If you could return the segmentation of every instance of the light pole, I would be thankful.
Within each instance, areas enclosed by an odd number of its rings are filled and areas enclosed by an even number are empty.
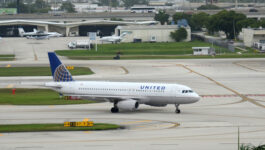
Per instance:
[[[17,14],[21,13],[20,12],[19,6],[20,0],[17,0]]]
[[[236,37],[235,28],[235,19],[233,19],[233,25],[234,37],[235,41],[236,41]]]
[[[240,150],[240,130],[238,125],[238,150]]]

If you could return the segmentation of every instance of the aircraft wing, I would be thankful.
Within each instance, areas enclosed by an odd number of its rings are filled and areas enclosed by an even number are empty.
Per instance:
[[[92,99],[92,100],[94,99],[108,101],[113,102],[115,100],[121,101],[130,99],[137,100],[143,99],[143,97],[131,96],[124,96],[114,95],[116,96],[108,95],[80,95],[70,94],[65,96],[71,96],[82,97],[86,99]]]
[[[109,42],[115,42],[117,40],[115,39],[108,39]]]

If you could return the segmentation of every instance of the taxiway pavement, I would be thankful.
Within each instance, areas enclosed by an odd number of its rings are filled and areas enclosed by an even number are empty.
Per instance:
[[[129,60],[83,61],[63,60],[63,62],[80,66],[89,66],[96,74],[89,76],[76,76],[75,80],[94,80],[156,82],[179,83],[189,86],[203,97],[198,103],[187,105],[181,105],[182,114],[174,114],[174,106],[170,106],[158,108],[141,105],[139,110],[135,112],[122,112],[118,114],[112,114],[109,110],[113,105],[109,103],[105,103],[78,105],[50,106],[12,106],[8,105],[0,106],[0,124],[39,123],[55,123],[67,121],[78,121],[88,118],[97,122],[103,122],[116,123],[125,126],[125,129],[109,131],[73,132],[45,132],[23,133],[0,133],[0,149],[86,149],[90,148],[103,149],[200,149],[204,150],[209,149],[231,150],[237,148],[238,132],[238,126],[240,129],[240,143],[251,143],[256,145],[265,143],[265,104],[264,95],[265,91],[264,87],[265,83],[265,59],[197,59],[192,60]],[[51,77],[1,77],[0,82],[2,87],[12,84],[22,87],[27,84],[51,81]],[[39,65],[47,65],[49,64],[40,62]],[[26,65],[37,65],[29,63]],[[0,64],[5,65],[2,61]]]
[[[237,149],[238,133],[238,126],[240,129],[240,143],[251,143],[255,145],[265,144],[265,59],[261,58],[257,59],[203,59],[169,60],[101,60],[86,61],[68,60],[62,57],[62,62],[69,65],[89,67],[96,73],[89,76],[73,76],[77,80],[100,80],[115,81],[148,82],[177,83],[186,85],[190,87],[202,97],[200,101],[194,104],[180,106],[182,114],[174,114],[175,106],[170,106],[159,108],[141,105],[139,110],[132,112],[123,112],[116,114],[110,113],[111,103],[104,103],[76,105],[24,106],[4,105],[0,106],[0,124],[41,123],[57,123],[67,121],[79,121],[88,118],[96,122],[116,123],[125,126],[125,129],[106,131],[76,132],[54,132],[0,133],[0,149],[8,150],[19,149],[63,149],[67,150],[78,149],[131,149],[154,150],[169,149],[228,150],[232,150]],[[1,41],[0,54],[9,54],[13,52],[16,56],[16,61],[0,62],[0,67],[4,67],[9,64],[12,66],[49,66],[47,52],[53,49],[65,49],[67,42],[72,40],[72,38],[63,38],[38,41],[19,38],[6,38]],[[16,87],[41,88],[32,84],[39,85],[47,81],[52,81],[52,77],[0,77],[0,88]],[[13,41],[14,45],[10,45]]]

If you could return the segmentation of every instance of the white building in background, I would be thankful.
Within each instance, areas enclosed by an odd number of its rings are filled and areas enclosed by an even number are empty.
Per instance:
[[[209,55],[211,50],[211,48],[209,47],[192,47],[193,51],[193,55]]]
[[[253,46],[254,42],[265,43],[265,28],[244,28],[242,29],[243,35],[243,41],[245,46],[251,47]]]
[[[123,38],[122,42],[132,42],[136,41],[147,42],[174,42],[174,41],[170,36],[170,32],[173,32],[179,28],[177,25],[152,25],[148,26],[144,25],[131,25],[127,26],[118,26],[115,30],[115,35],[119,35],[123,33],[123,32],[127,32],[128,34]],[[191,31],[190,27],[185,27],[185,28],[187,32],[187,39],[184,40],[186,41],[190,41],[191,39]]]

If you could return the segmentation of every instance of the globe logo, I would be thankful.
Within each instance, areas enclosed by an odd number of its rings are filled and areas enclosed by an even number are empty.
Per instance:
[[[62,82],[73,81],[72,77],[70,73],[65,67],[62,63],[61,65],[60,65],[55,69],[54,76],[54,81],[58,82]]]

